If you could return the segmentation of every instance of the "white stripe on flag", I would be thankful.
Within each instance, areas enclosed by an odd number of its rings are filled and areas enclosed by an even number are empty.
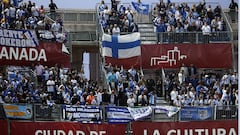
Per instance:
[[[119,48],[118,53],[119,51],[118,56],[119,54],[118,58],[121,58],[119,59],[124,58],[129,58],[137,56],[140,56],[141,54],[141,50],[140,46],[138,46],[133,48],[127,49],[120,49]]]
[[[112,57],[112,49],[107,47],[103,47],[102,49],[102,53],[103,57],[107,56],[108,57]]]
[[[112,42],[112,38],[111,35],[107,34],[103,34],[102,39],[102,41],[105,41]]]
[[[140,33],[138,32],[134,32],[136,33],[133,33],[125,35],[118,36],[118,42],[120,43],[124,43],[133,42],[139,40],[140,40]]]

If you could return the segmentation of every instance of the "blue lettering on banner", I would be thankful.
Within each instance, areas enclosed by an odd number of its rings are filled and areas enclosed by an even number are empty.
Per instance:
[[[108,123],[128,123],[132,121],[133,121],[133,119],[130,114],[130,113],[126,107],[120,107],[110,106],[106,106],[107,118]]]
[[[84,123],[98,123],[102,121],[102,109],[98,106],[84,106],[68,105],[64,105],[63,107],[63,111],[65,115],[64,114],[63,119],[72,121],[76,121]]]
[[[182,107],[180,111],[180,120],[183,121],[199,120],[209,120],[211,119],[213,115],[212,112],[212,108],[207,106],[205,107]]]

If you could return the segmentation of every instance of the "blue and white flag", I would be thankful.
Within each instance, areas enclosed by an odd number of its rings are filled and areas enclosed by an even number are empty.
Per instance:
[[[110,106],[106,106],[107,118],[108,123],[128,123],[132,121],[133,121],[133,119],[131,115],[130,114],[130,113],[126,107]]]
[[[181,108],[180,107],[170,106],[155,106],[154,108],[154,112],[157,113],[167,113],[165,114],[169,117],[171,117],[177,113],[178,113]]]
[[[130,58],[132,57],[139,56],[141,55],[140,38],[140,34],[141,33],[137,32],[135,33],[134,33],[126,35],[113,35],[103,34],[102,41],[102,52],[103,56],[115,58],[120,59]]]
[[[145,107],[135,108],[132,108],[128,107],[128,111],[129,111],[132,117],[135,121],[140,120],[146,118],[152,114],[152,108],[149,106]]]
[[[134,8],[138,13],[148,15],[149,13],[149,4],[144,4],[136,2],[132,2],[132,4]]]
[[[201,120],[211,120],[213,116],[212,107],[210,106],[202,106],[198,107],[186,106],[187,107],[182,107],[180,111],[180,120],[182,121],[186,121]]]
[[[63,119],[67,120],[76,121],[84,123],[101,123],[102,119],[102,111],[101,107],[97,106],[86,106],[80,105],[82,106],[74,105],[64,105],[62,106],[63,112]]]
[[[22,0],[13,0],[13,3],[15,7],[18,7],[20,5],[18,4],[24,1]]]
[[[112,63],[110,64],[114,65],[117,65],[122,66],[125,68],[129,68],[134,65],[136,67],[140,65],[141,55],[141,48],[140,33],[138,32],[134,33],[133,33],[125,35],[113,35],[103,34],[102,39],[102,55],[105,59],[106,64]]]

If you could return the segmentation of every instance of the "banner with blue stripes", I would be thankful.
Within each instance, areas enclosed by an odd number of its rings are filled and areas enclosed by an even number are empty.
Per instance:
[[[182,107],[180,111],[180,120],[183,121],[199,120],[209,120],[211,119],[213,115],[212,108],[211,106],[197,107],[192,107],[188,106],[190,107]]]
[[[132,4],[134,8],[138,13],[148,15],[149,13],[149,4],[145,4],[136,2],[132,2]]]
[[[63,119],[73,121],[77,121],[83,123],[100,123],[102,120],[102,108],[98,106],[84,106],[68,105],[64,105],[63,108]]]
[[[130,114],[130,113],[126,107],[122,107],[110,106],[106,106],[107,119],[108,123],[128,123],[132,121],[133,121],[133,119]]]

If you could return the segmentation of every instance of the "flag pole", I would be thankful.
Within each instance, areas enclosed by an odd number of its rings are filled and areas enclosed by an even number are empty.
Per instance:
[[[162,82],[162,96],[166,97],[168,95],[164,95],[166,94],[164,85],[165,81],[165,73],[163,67],[161,67],[161,76],[162,80],[161,78]],[[166,101],[166,98],[165,99]]]
[[[240,106],[239,102],[240,98],[240,94],[238,92],[238,98],[237,96],[238,100],[238,132],[240,132],[240,114],[239,116],[240,112]],[[238,75],[237,73],[239,79],[239,75],[240,67],[239,68],[240,61],[240,53],[239,55],[240,51],[240,47],[238,47]],[[239,92],[240,85],[240,81],[238,78],[238,90]],[[238,13],[238,22],[239,22],[240,17],[239,10],[237,11]],[[240,31],[238,30],[238,39],[240,39]],[[240,23],[238,23],[238,29],[239,28],[240,28]],[[238,40],[238,46],[240,44],[240,40]],[[237,1],[240,2],[240,0]]]

